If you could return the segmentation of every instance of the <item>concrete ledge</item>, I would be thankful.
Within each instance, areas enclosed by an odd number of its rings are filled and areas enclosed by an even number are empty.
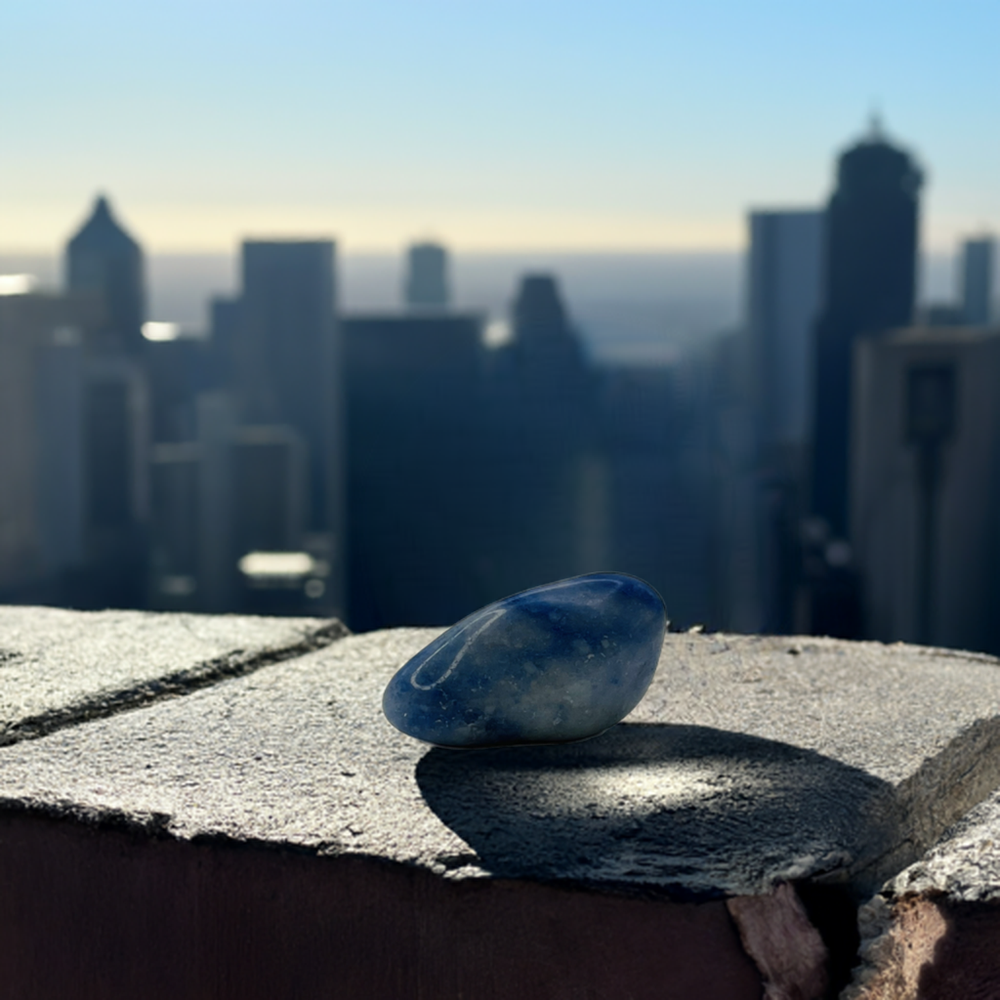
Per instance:
[[[476,997],[509,996],[827,996],[846,983],[857,946],[853,906],[919,859],[949,827],[1000,785],[1000,672],[991,658],[910,647],[799,639],[670,635],[650,694],[626,722],[593,741],[567,746],[464,752],[428,748],[395,732],[380,715],[380,693],[391,674],[438,630],[402,629],[344,638],[235,678],[218,673],[183,697],[115,703],[102,716],[0,749],[0,897],[19,902],[0,909],[0,965],[33,996],[58,996],[57,972],[101,995],[158,994],[157,975],[177,984],[171,995],[273,997],[281,975],[302,986],[286,995]],[[48,954],[67,939],[42,935],[61,907],[78,915],[76,958]],[[132,949],[113,988],[102,977],[118,974],[87,958],[118,937]],[[154,925],[184,961],[167,976],[152,957]],[[149,677],[199,669],[165,654],[142,664]],[[331,625],[279,622],[273,628],[298,629],[302,644],[330,639]],[[106,641],[93,670],[128,659]],[[217,626],[221,646],[240,619],[198,619]],[[157,630],[181,629],[171,616],[144,616]],[[143,639],[132,634],[126,648],[141,651]]]
[[[77,612],[54,608],[0,607],[0,746],[45,734],[63,726],[107,715],[166,696],[185,693],[228,676],[235,676],[322,646],[349,633],[338,621],[182,614],[155,614],[127,611]]]

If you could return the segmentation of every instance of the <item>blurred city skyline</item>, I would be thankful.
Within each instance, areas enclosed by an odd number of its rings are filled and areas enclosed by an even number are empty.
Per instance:
[[[0,149],[0,251],[54,253],[80,221],[96,190],[107,192],[149,252],[231,252],[244,236],[336,237],[343,252],[390,251],[416,238],[437,238],[455,251],[672,250],[732,251],[746,247],[745,212],[754,207],[815,205],[831,190],[831,158],[862,133],[873,110],[929,171],[921,215],[923,248],[949,251],[960,236],[1000,225],[1000,138],[990,122],[993,52],[1000,11],[983,3],[786,3],[677,5],[460,2],[286,3],[132,5],[106,0],[81,8],[61,0],[45,0],[5,12],[6,45],[0,79],[7,100]]]
[[[748,252],[475,252],[420,238],[391,254],[344,253],[340,239],[243,239],[239,255],[145,253],[145,241],[101,194],[62,257],[0,254],[0,328],[7,415],[3,538],[5,599],[87,606],[344,614],[353,629],[455,620],[476,606],[530,585],[610,565],[648,580],[663,593],[677,627],[900,638],[981,650],[999,648],[990,608],[999,580],[992,557],[994,439],[1000,428],[992,388],[1000,358],[994,237],[973,229],[946,255],[922,247],[920,223],[928,165],[873,121],[837,158],[834,189],[813,206],[770,205],[747,212]]]

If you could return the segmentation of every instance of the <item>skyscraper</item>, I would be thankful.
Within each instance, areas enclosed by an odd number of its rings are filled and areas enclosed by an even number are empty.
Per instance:
[[[886,140],[875,122],[869,135],[842,154],[838,162],[837,185],[827,208],[825,268],[821,315],[816,327],[811,509],[826,524],[832,539],[848,537],[849,426],[851,407],[851,368],[853,347],[858,338],[909,325],[914,314],[918,233],[918,198],[923,176],[912,158]]]
[[[143,254],[139,244],[115,221],[106,197],[97,198],[91,216],[65,247],[65,272],[69,292],[95,296],[104,311],[100,322],[83,330],[83,363],[78,424],[80,433],[84,566],[74,584],[78,592],[71,600],[79,606],[142,606],[145,598],[149,463],[148,390],[143,361],[142,323],[145,317]]]
[[[91,215],[69,242],[66,251],[66,283],[69,291],[89,291],[99,293],[104,300],[105,319],[95,334],[93,347],[137,352],[142,346],[141,327],[145,317],[145,299],[142,249],[138,244],[114,219],[107,199],[101,195],[96,201]]]
[[[963,243],[960,274],[962,315],[965,322],[972,325],[988,326],[992,317],[992,303],[995,243],[990,236],[967,240]]]
[[[799,451],[806,445],[812,406],[812,375],[811,368],[813,329],[819,313],[824,243],[824,214],[817,210],[753,211],[749,217],[750,243],[747,276],[747,326],[752,374],[752,394],[758,423],[756,434],[759,446],[764,451],[790,448]]]
[[[579,430],[574,410],[582,404],[586,371],[579,338],[569,322],[556,279],[548,274],[528,274],[522,280],[513,307],[513,348],[522,388],[523,398],[529,407],[542,407],[545,423],[552,428],[571,423]]]
[[[882,641],[906,641],[997,653],[1000,648],[1000,632],[996,611],[1000,588],[1000,571],[996,551],[1000,486],[1000,399],[995,388],[1000,377],[1000,335],[996,330],[966,327],[903,329],[859,344],[854,373],[856,449],[852,457],[852,541],[863,576],[867,634]]]
[[[306,523],[313,530],[327,530],[336,499],[337,481],[335,438],[339,379],[335,314],[334,267],[334,244],[329,241],[293,241],[271,242],[246,241],[243,245],[242,266],[243,292],[240,304],[239,343],[233,345],[241,423],[287,423],[296,429],[309,448]]]
[[[750,242],[747,271],[746,320],[748,375],[747,398],[754,416],[751,468],[729,468],[730,491],[752,498],[749,503],[731,504],[732,522],[726,533],[730,544],[719,547],[724,556],[720,570],[729,581],[723,589],[732,605],[728,610],[729,626],[740,630],[791,631],[797,565],[794,538],[801,511],[809,430],[813,401],[813,331],[819,312],[823,265],[825,216],[818,210],[753,211],[748,218]]]
[[[711,613],[712,587],[711,505],[698,464],[705,455],[704,467],[716,468],[701,440],[691,440],[705,425],[691,414],[692,401],[678,385],[691,377],[692,358],[665,367],[650,364],[608,365],[597,369],[597,456],[588,456],[591,473],[583,477],[583,489],[591,489],[594,521],[604,521],[593,526],[603,533],[601,549],[585,568],[609,567],[641,577],[658,590],[670,610],[671,623],[681,628],[716,622]],[[693,451],[699,458],[691,461]]]
[[[244,425],[287,425],[297,434],[305,449],[306,485],[302,507],[305,544],[323,552],[333,568],[323,600],[326,611],[341,611],[341,581],[344,563],[343,507],[342,378],[338,328],[335,310],[335,244],[331,241],[245,241],[242,254],[242,296],[231,309],[216,303],[215,317],[225,320],[223,371],[236,402],[237,420]]]
[[[87,575],[80,585],[85,592],[78,600],[78,606],[101,607],[142,607],[145,600],[149,462],[148,395],[144,370],[133,360],[116,352],[87,359],[82,404],[83,513],[84,517]]]
[[[596,513],[607,506],[600,496],[604,475],[594,464],[594,389],[578,337],[569,320],[555,277],[545,274],[529,274],[522,279],[512,310],[513,341],[495,352],[487,413],[488,435],[494,454],[495,486],[491,492],[492,520],[505,542],[494,569],[497,588],[511,591],[601,567],[591,561],[604,547],[601,537],[605,529]]]
[[[482,381],[481,316],[441,312],[406,315],[355,315],[342,318],[348,424],[349,625],[357,630],[455,621],[500,594],[487,588],[480,567],[495,549],[484,507],[483,476],[489,471],[491,456],[480,432]]]
[[[81,416],[84,375],[80,329],[100,315],[99,303],[92,297],[28,292],[0,296],[0,449],[0,594],[3,600],[50,600],[61,596],[54,581],[66,569],[83,563],[83,509]]]
[[[405,302],[410,307],[426,307],[445,308],[449,305],[448,268],[447,252],[444,247],[433,243],[420,243],[410,246],[407,256],[407,272],[405,284]]]

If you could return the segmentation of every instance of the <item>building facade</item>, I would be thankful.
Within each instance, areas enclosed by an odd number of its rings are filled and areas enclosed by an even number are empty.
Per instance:
[[[495,596],[485,586],[482,563],[494,548],[485,507],[484,478],[491,460],[482,433],[482,318],[472,314],[437,313],[404,315],[362,314],[345,316],[342,322],[345,350],[348,442],[349,624],[359,630],[404,624],[439,624],[455,621]]]
[[[330,240],[245,241],[242,248],[242,293],[235,303],[216,302],[213,312],[221,327],[212,334],[218,340],[220,385],[232,394],[238,425],[284,427],[294,432],[304,449],[305,484],[302,499],[302,533],[295,548],[316,553],[329,569],[322,595],[313,604],[316,613],[343,614],[345,601],[346,545],[344,482],[344,437],[343,364],[336,303],[336,245]]]
[[[419,243],[411,246],[407,251],[404,293],[405,304],[412,308],[427,308],[446,309],[450,302],[450,292],[448,272],[448,255],[444,247],[433,243]]]
[[[848,538],[848,490],[852,352],[857,339],[911,324],[915,307],[919,196],[922,176],[911,156],[887,142],[876,128],[872,134],[843,153],[838,162],[837,183],[826,212],[826,241],[821,310],[815,333],[814,402],[812,436],[811,514],[825,522],[832,539]]]
[[[866,634],[884,641],[905,641],[992,652],[1000,652],[1000,629],[995,611],[1000,593],[1000,397],[995,390],[1000,378],[1000,331],[963,327],[902,329],[877,339],[863,339],[856,345],[854,383],[852,523],[855,555],[861,577]]]
[[[748,480],[739,491],[749,500],[733,506],[735,520],[729,533],[731,590],[740,613],[732,616],[729,626],[751,631],[788,632],[794,629],[794,606],[798,575],[797,533],[807,494],[807,461],[814,400],[813,365],[814,329],[820,308],[825,246],[825,214],[818,210],[775,210],[750,212],[745,331],[749,372],[748,401],[754,417],[751,468],[732,470],[735,478]],[[740,524],[750,537],[740,537]]]
[[[91,215],[68,243],[65,252],[66,289],[76,292],[89,292],[99,295],[104,303],[105,313],[103,322],[90,335],[90,347],[132,353],[140,351],[142,346],[142,325],[146,318],[146,303],[143,253],[139,245],[114,218],[108,199],[101,195],[96,200]]]
[[[960,270],[961,306],[964,321],[969,324],[984,326],[991,322],[993,310],[993,296],[995,265],[995,241],[988,236],[965,241],[962,246]]]

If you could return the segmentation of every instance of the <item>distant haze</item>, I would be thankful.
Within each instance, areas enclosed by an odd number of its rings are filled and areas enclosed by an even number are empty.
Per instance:
[[[567,305],[593,357],[604,362],[668,363],[691,341],[734,327],[741,321],[744,258],[739,252],[690,253],[455,253],[451,262],[454,306],[498,317],[505,316],[520,276],[531,271],[549,271],[558,276]],[[207,325],[207,303],[212,296],[235,294],[239,282],[237,257],[229,254],[153,254],[146,257],[150,318],[204,331]],[[395,310],[401,306],[403,254],[343,254],[339,260],[340,303],[344,311]],[[922,300],[948,300],[953,292],[953,260],[949,254],[927,254],[924,262]],[[51,255],[0,255],[0,273],[32,273],[49,287],[61,284],[60,262]]]

